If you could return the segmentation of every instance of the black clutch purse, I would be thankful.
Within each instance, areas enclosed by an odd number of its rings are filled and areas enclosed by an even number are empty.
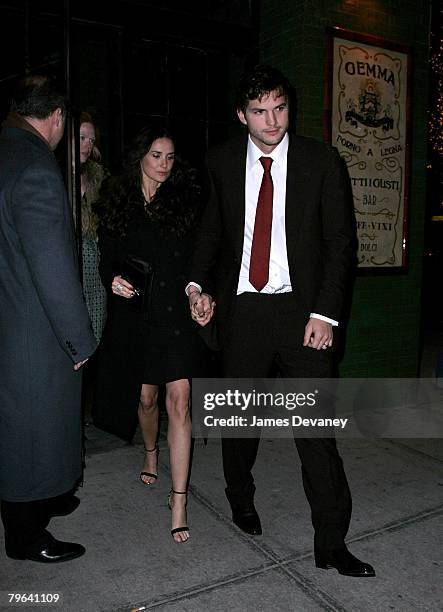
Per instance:
[[[124,261],[121,270],[120,276],[132,285],[135,294],[129,301],[138,311],[143,311],[147,310],[151,294],[153,278],[153,268],[151,264],[141,259],[128,255]]]

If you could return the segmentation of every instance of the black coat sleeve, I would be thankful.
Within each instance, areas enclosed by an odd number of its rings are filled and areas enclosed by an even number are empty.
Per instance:
[[[321,207],[323,272],[314,307],[314,312],[339,320],[341,316],[343,301],[351,272],[355,269],[356,255],[355,251],[356,245],[355,228],[352,205],[352,196],[348,178],[344,163],[335,149],[330,149],[329,154],[329,168],[324,178]]]

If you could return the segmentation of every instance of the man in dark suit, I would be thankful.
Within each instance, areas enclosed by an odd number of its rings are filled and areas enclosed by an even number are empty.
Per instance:
[[[72,219],[62,177],[53,152],[63,135],[66,112],[65,98],[55,90],[50,78],[31,75],[20,82],[13,97],[10,114],[4,124],[0,137],[0,365],[2,383],[0,387],[0,485],[1,515],[4,526],[6,555],[14,559],[26,559],[46,563],[66,561],[82,555],[86,550],[80,544],[58,541],[46,529],[51,517],[69,515],[80,503],[72,492],[82,473],[82,439],[80,402],[81,376],[78,370],[94,351],[96,346],[79,279]]]
[[[313,140],[288,134],[291,85],[280,72],[268,66],[258,66],[244,75],[238,90],[237,113],[240,121],[247,127],[248,136],[233,140],[211,151],[208,156],[211,196],[197,237],[187,292],[193,317],[202,327],[209,322],[214,312],[214,299],[217,303],[217,325],[222,352],[223,375],[227,377],[267,377],[277,368],[284,378],[327,378],[333,376],[334,330],[339,326],[346,285],[354,257],[352,207],[342,163],[335,149]],[[324,568],[335,567],[341,574],[355,576],[374,576],[374,568],[352,556],[344,544],[351,513],[351,497],[340,457],[334,439],[303,438],[295,440],[301,460],[304,489],[311,507],[315,536],[314,543],[316,566]],[[261,524],[253,502],[255,488],[252,473],[260,439],[222,439],[223,463],[227,486],[226,493],[232,509],[234,523],[249,534],[261,534]],[[215,288],[210,284],[215,269]]]

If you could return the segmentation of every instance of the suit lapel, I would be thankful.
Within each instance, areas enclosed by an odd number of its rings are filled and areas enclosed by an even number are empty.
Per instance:
[[[309,169],[307,160],[303,157],[303,149],[299,140],[296,136],[290,135],[289,142],[287,164],[286,198],[285,211],[286,236],[288,260],[291,261],[291,257],[295,251],[297,240],[302,223],[306,202],[306,186],[308,181],[313,179],[309,177]]]
[[[232,221],[232,227],[235,232],[234,238],[233,236],[235,252],[240,261],[242,257],[245,217],[245,179],[246,169],[247,139],[243,137],[232,149],[232,154],[227,165],[228,173],[225,180],[229,181],[228,188],[228,193],[230,193],[229,203],[230,213]]]

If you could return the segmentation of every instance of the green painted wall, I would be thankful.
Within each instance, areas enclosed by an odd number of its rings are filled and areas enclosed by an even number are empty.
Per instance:
[[[344,376],[412,377],[417,375],[419,358],[420,310],[425,203],[426,133],[427,126],[428,44],[429,0],[278,0],[262,0],[260,4],[260,49],[262,61],[275,65],[285,72],[296,86],[298,94],[297,131],[322,140],[323,130],[324,77],[326,56],[326,26],[334,26],[378,36],[412,46],[413,55],[412,131],[409,224],[409,263],[406,275],[360,276],[356,279],[344,358],[339,369]]]

